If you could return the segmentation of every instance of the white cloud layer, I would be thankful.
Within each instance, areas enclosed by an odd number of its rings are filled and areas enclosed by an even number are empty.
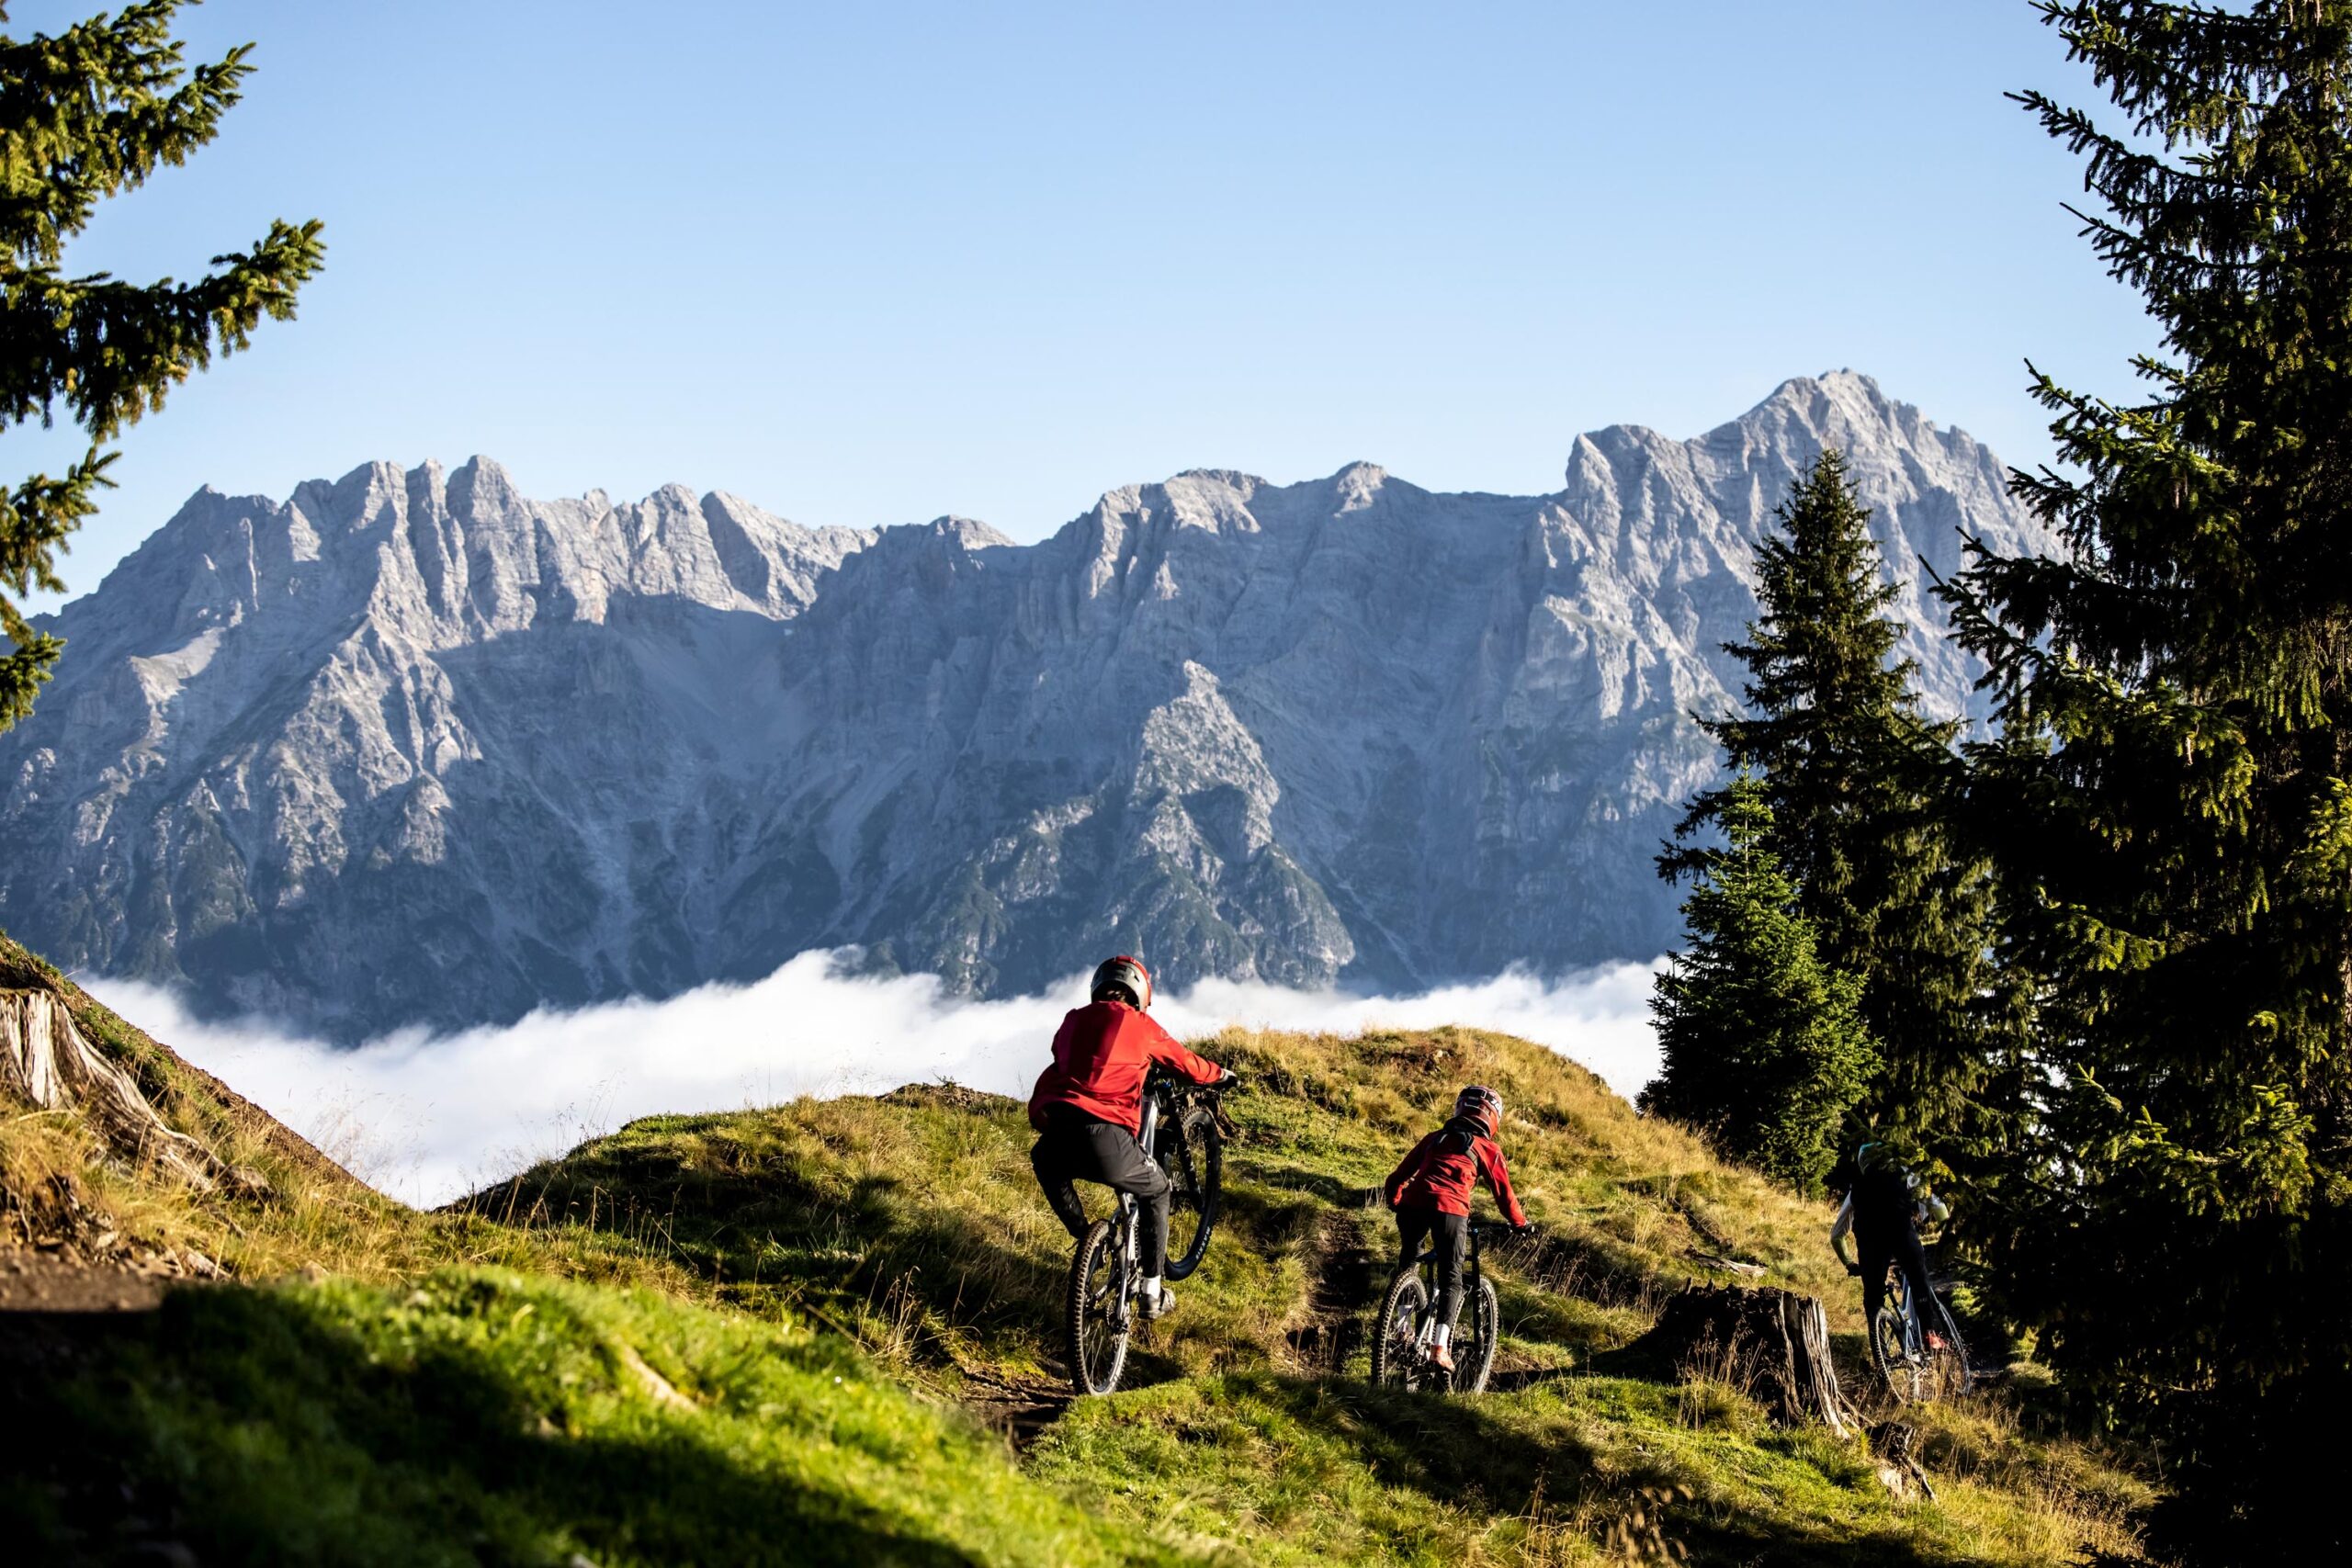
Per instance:
[[[827,952],[810,952],[752,986],[709,985],[663,1001],[629,1000],[569,1012],[536,1012],[515,1023],[430,1039],[410,1032],[349,1050],[288,1036],[256,1021],[226,1025],[194,1021],[168,991],[102,979],[91,987],[108,1004],[394,1195],[421,1205],[444,1201],[639,1116],[771,1105],[803,1094],[877,1093],[906,1082],[949,1079],[986,1090],[1026,1095],[1063,1013],[1084,994],[1079,978],[1047,995],[979,1001],[949,994],[935,976],[850,977]],[[1645,1005],[1656,966],[1624,963],[1549,984],[1521,972],[1407,998],[1362,997],[1215,980],[1158,999],[1153,1015],[1182,1038],[1212,1033],[1226,1024],[1350,1032],[1374,1026],[1475,1025],[1528,1037],[1585,1065],[1629,1097],[1656,1074],[1659,1057]]]

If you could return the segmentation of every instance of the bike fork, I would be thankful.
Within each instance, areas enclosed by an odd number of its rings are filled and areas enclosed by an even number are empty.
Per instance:
[[[1115,1274],[1113,1317],[1116,1325],[1123,1333],[1129,1325],[1138,1258],[1136,1229],[1136,1202],[1131,1195],[1121,1193],[1118,1200],[1123,1245]]]

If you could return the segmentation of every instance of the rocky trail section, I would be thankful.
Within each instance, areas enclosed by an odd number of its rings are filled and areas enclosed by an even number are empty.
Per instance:
[[[962,518],[871,532],[800,527],[722,494],[531,501],[492,463],[363,468],[278,500],[201,492],[87,596],[44,621],[71,649],[39,710],[0,740],[0,917],[65,964],[182,987],[198,1006],[354,1042],[407,1024],[451,1030],[555,1008],[762,977],[807,949],[855,947],[874,968],[934,971],[977,995],[1035,990],[1105,944],[1136,947],[1175,985],[1207,976],[1392,989],[1657,954],[1677,926],[1649,857],[1716,754],[1689,716],[1728,706],[1738,677],[1719,649],[1753,615],[1752,552],[1792,478],[1828,443],[1844,449],[1900,592],[1894,606],[1932,711],[1962,711],[1971,684],[1921,582],[1957,565],[1964,532],[2012,552],[2049,542],[2009,498],[1995,455],[1849,372],[1789,382],[1745,416],[1690,442],[1623,425],[1576,439],[1558,491],[1529,497],[1430,492],[1366,463],[1302,484],[1207,469],[1113,491],[1048,539],[1023,547]]]

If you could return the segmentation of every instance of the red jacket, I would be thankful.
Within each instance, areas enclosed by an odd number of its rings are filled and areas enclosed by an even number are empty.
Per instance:
[[[1065,1104],[1089,1115],[1136,1133],[1140,1127],[1142,1090],[1148,1067],[1156,1063],[1195,1083],[1211,1084],[1222,1077],[1223,1068],[1189,1050],[1140,1010],[1118,1000],[1096,1001],[1068,1013],[1053,1043],[1053,1062],[1038,1078],[1028,1107],[1032,1126],[1043,1131],[1048,1108]]]
[[[1483,1175],[1510,1224],[1523,1226],[1527,1222],[1512,1190],[1506,1165],[1498,1143],[1464,1123],[1452,1122],[1429,1134],[1408,1154],[1384,1184],[1383,1192],[1390,1208],[1411,1206],[1432,1208],[1443,1213],[1468,1215],[1476,1181]]]

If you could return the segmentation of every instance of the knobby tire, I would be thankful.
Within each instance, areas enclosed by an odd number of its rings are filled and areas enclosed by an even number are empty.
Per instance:
[[[1423,1371],[1418,1340],[1419,1319],[1428,1303],[1428,1294],[1414,1266],[1398,1269],[1385,1293],[1372,1346],[1371,1379],[1374,1385],[1400,1387],[1409,1391],[1419,1388]]]
[[[1889,1293],[1870,1323],[1868,1338],[1872,1360],[1891,1397],[1898,1404],[1912,1403],[1919,1394],[1918,1369],[1910,1363],[1905,1353],[1903,1314]]]
[[[1218,1217],[1221,1201],[1222,1136],[1210,1110],[1194,1105],[1166,1129],[1159,1160],[1171,1183],[1169,1253],[1163,1276],[1171,1282],[1184,1280],[1199,1267],[1207,1252]]]
[[[1067,1349],[1073,1386],[1080,1396],[1106,1394],[1115,1390],[1122,1376],[1130,1336],[1112,1326],[1125,1304],[1121,1299],[1126,1293],[1125,1265],[1119,1227],[1111,1218],[1093,1223],[1073,1252],[1067,1308]]]
[[[1479,1394],[1487,1389],[1496,1355],[1499,1333],[1499,1303],[1493,1280],[1481,1277],[1475,1296],[1464,1303],[1463,1323],[1470,1331],[1466,1345],[1457,1332],[1453,1392],[1459,1394]]]

